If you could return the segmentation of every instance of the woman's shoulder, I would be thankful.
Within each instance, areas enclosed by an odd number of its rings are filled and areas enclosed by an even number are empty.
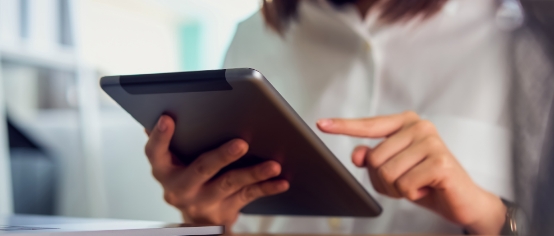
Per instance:
[[[259,11],[238,24],[234,37],[228,49],[225,61],[225,67],[233,67],[240,66],[243,64],[248,64],[260,58],[263,58],[271,55],[275,56],[283,51],[279,49],[283,46],[283,44],[281,36],[266,25],[261,11]]]
[[[266,30],[265,22],[264,19],[263,14],[261,11],[257,11],[252,15],[247,18],[238,24],[237,30],[237,34],[238,33],[242,31],[255,31],[259,33],[260,33]]]

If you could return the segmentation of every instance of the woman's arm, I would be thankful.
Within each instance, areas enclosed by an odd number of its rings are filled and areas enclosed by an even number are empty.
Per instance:
[[[373,187],[380,193],[396,198],[404,198],[429,209],[449,220],[462,226],[471,233],[480,234],[498,235],[505,221],[506,208],[499,197],[477,186],[445,145],[431,121],[421,120],[415,112],[405,112],[400,114],[362,119],[326,119],[318,121],[318,126],[323,132],[367,138],[384,138],[383,142],[373,149],[365,146],[360,146],[355,149],[352,155],[352,161],[359,167],[367,168]]]

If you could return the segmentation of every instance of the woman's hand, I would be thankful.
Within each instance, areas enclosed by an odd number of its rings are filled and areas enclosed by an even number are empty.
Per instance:
[[[500,198],[488,192],[476,185],[451,153],[443,142],[432,123],[421,119],[414,112],[406,112],[401,114],[362,119],[326,119],[318,121],[318,126],[323,132],[367,138],[384,138],[383,142],[373,149],[365,146],[359,146],[353,151],[352,160],[356,166],[367,168],[373,186],[378,192],[394,198],[405,198],[435,212],[475,234],[499,234],[504,223],[506,210]]]
[[[197,224],[214,224],[231,226],[236,220],[240,209],[249,203],[261,197],[277,194],[285,191],[290,187],[286,180],[268,180],[279,175],[281,171],[280,165],[274,161],[268,161],[252,167],[230,171],[213,180],[214,175],[226,166],[242,157],[248,151],[248,144],[242,140],[233,140],[212,151],[202,154],[188,166],[174,164],[174,158],[169,149],[170,141],[174,132],[175,124],[169,116],[162,116],[153,130],[149,132],[149,139],[144,150],[152,166],[152,172],[155,178],[162,184],[164,191],[164,197],[167,202],[181,211],[185,222]]]

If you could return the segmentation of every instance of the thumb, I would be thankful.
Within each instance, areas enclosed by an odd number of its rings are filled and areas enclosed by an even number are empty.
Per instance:
[[[145,152],[154,168],[158,167],[160,165],[164,165],[171,164],[171,157],[169,149],[170,144],[172,137],[174,133],[175,125],[174,121],[167,115],[162,115],[159,119],[155,127],[150,131],[149,138],[145,148]]]

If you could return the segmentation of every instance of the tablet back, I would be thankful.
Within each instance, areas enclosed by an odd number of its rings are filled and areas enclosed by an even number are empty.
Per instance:
[[[170,148],[184,164],[190,163],[200,154],[215,148],[234,138],[241,138],[249,142],[250,148],[246,156],[224,170],[248,166],[270,159],[277,160],[282,166],[282,173],[280,177],[290,181],[290,189],[285,193],[257,200],[243,208],[242,212],[256,214],[340,216],[354,216],[363,217],[376,216],[381,213],[381,208],[332,153],[328,149],[263,76],[259,71],[251,69],[229,69],[223,70],[142,75],[111,76],[100,79],[102,88],[108,94],[147,129],[153,129],[160,115],[167,114],[176,120],[176,129]]]

